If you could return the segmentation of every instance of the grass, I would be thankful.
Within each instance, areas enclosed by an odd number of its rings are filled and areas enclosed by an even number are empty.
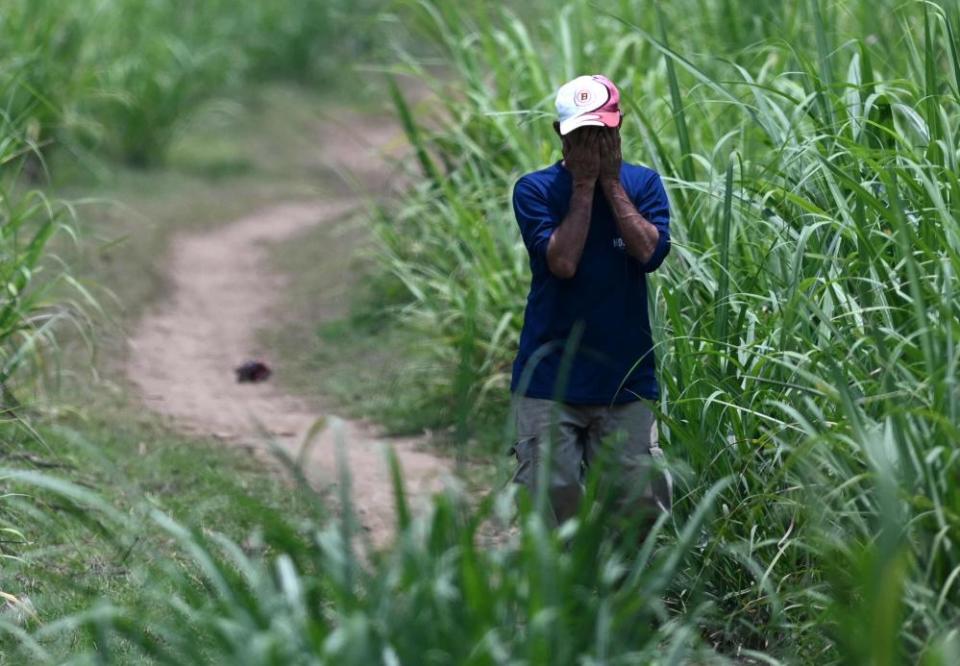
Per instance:
[[[560,534],[546,532],[534,513],[522,512],[523,537],[509,548],[479,548],[474,544],[481,516],[504,512],[504,506],[488,505],[477,515],[464,504],[464,497],[453,493],[435,502],[433,511],[404,523],[404,534],[390,552],[366,554],[370,566],[360,566],[357,538],[348,520],[297,525],[282,515],[272,515],[263,538],[269,549],[248,548],[219,532],[191,529],[156,511],[145,514],[150,528],[182,547],[175,566],[159,566],[137,599],[124,603],[110,602],[71,616],[69,625],[50,625],[34,634],[43,641],[78,630],[96,640],[96,657],[112,664],[142,657],[154,663],[306,663],[318,657],[341,663],[373,663],[382,658],[395,663],[421,660],[441,664],[497,663],[507,653],[530,663],[569,662],[584,653],[602,659],[629,646],[632,663],[644,663],[662,654],[675,663],[707,662],[711,652],[691,644],[688,627],[665,621],[667,611],[656,603],[686,552],[696,547],[696,535],[709,513],[705,506],[683,529],[681,545],[665,551],[644,550],[637,559],[625,560],[607,550],[601,511],[584,511],[580,528],[585,536],[574,549],[564,548]],[[577,617],[582,631],[570,632],[551,617],[558,603]],[[76,497],[76,488],[58,488],[61,496]],[[90,511],[104,511],[93,499],[88,501]],[[403,489],[398,487],[398,501],[403,505]],[[33,651],[43,661],[42,646]]]
[[[515,534],[492,540],[484,533],[493,518],[512,516],[513,497],[498,488],[480,501],[452,489],[415,518],[407,508],[399,473],[394,488],[401,518],[395,547],[379,552],[364,549],[347,505],[335,521],[270,513],[250,514],[266,534],[250,548],[232,529],[199,530],[156,510],[137,514],[167,547],[140,595],[115,598],[42,626],[1,625],[42,663],[42,647],[77,640],[78,659],[111,663],[141,659],[158,663],[525,664],[762,663],[953,664],[960,654],[958,589],[957,392],[957,173],[960,70],[954,38],[960,19],[953,4],[809,1],[772,11],[767,3],[679,0],[652,12],[640,0],[620,0],[601,11],[585,1],[530,6],[521,17],[499,8],[427,0],[391,24],[402,43],[390,69],[420,77],[440,93],[427,105],[407,101],[395,86],[394,102],[415,151],[409,190],[399,205],[376,214],[381,272],[376,293],[390,314],[341,349],[376,360],[382,323],[397,329],[399,351],[412,335],[421,350],[396,371],[406,392],[397,404],[442,404],[458,442],[468,442],[485,414],[501,414],[526,284],[526,259],[506,202],[517,176],[554,160],[557,145],[547,122],[553,89],[576,72],[603,71],[620,83],[629,115],[624,149],[662,172],[672,197],[674,252],[650,286],[661,379],[661,440],[677,479],[675,507],[640,549],[609,532],[605,490],[593,484],[576,520],[550,532],[522,497]],[[120,542],[140,532],[106,503],[43,477],[10,476],[14,483],[38,486],[88,524],[96,516]],[[213,169],[221,184],[248,177],[243,169]],[[409,381],[405,367],[423,367],[424,384]],[[330,339],[349,325],[319,321]],[[438,59],[448,67],[442,80],[428,73]],[[292,263],[310,259],[288,248]]]
[[[443,423],[442,415],[431,416],[424,406],[405,403],[402,396],[411,394],[411,366],[402,358],[416,347],[416,338],[404,330],[391,330],[384,317],[352,313],[337,313],[317,304],[321,288],[329,288],[331,281],[322,277],[326,271],[309,270],[316,266],[314,249],[332,247],[320,238],[327,235],[322,232],[297,241],[297,250],[305,255],[304,271],[291,271],[303,288],[288,295],[283,311],[289,314],[282,324],[265,332],[265,342],[272,348],[286,350],[285,366],[293,370],[282,379],[286,386],[299,395],[324,396],[326,408],[335,407],[347,416],[372,419],[382,424],[393,434],[417,434],[437,423]],[[291,255],[281,248],[286,269],[291,269]],[[314,283],[318,289],[305,288]]]
[[[281,351],[285,371],[280,381],[298,395],[323,396],[320,406],[349,416],[372,419],[394,435],[427,434],[436,445],[450,446],[454,438],[449,417],[457,405],[434,389],[448,380],[429,363],[409,362],[417,357],[419,335],[394,323],[392,310],[404,303],[404,285],[394,277],[377,273],[379,257],[368,207],[392,206],[391,199],[378,190],[381,179],[391,179],[381,173],[361,174],[340,173],[341,184],[331,185],[338,196],[359,197],[356,214],[327,222],[272,247],[273,267],[288,277],[282,303],[275,314],[277,322],[263,333],[265,347]],[[365,136],[365,132],[394,123],[374,106],[353,111],[362,119],[352,124],[357,146],[378,138]],[[481,422],[474,436],[481,451],[491,442],[503,438],[499,417]],[[402,171],[400,156],[393,156],[397,142],[384,135],[384,162],[373,166],[372,172]],[[335,123],[339,114],[329,112]]]
[[[28,602],[39,626],[54,626],[60,619],[85,610],[107,597],[131,605],[139,598],[154,569],[180,557],[172,539],[150,527],[145,514],[151,510],[162,511],[200,530],[216,529],[243,543],[263,525],[265,505],[287,516],[309,516],[315,508],[275,472],[247,452],[204,440],[176,435],[155,416],[136,416],[127,396],[116,394],[112,399],[101,397],[95,410],[37,421],[33,426],[39,437],[5,432],[7,448],[3,464],[37,471],[80,486],[127,519],[122,530],[93,511],[78,521],[69,502],[38,489],[5,482],[5,487],[27,494],[21,499],[7,497],[3,508],[5,520],[17,525],[22,539],[4,547],[8,556],[3,566],[3,589]],[[73,633],[45,645],[58,661],[92,646],[88,639]],[[31,657],[6,640],[0,663],[34,663]],[[149,621],[161,621],[165,611],[160,609]],[[117,657],[126,662],[128,650],[121,650]]]
[[[283,78],[315,83],[340,70],[336,58],[352,59],[375,46],[361,37],[369,28],[363,14],[348,12],[346,3],[299,0],[286,3],[281,11],[270,1],[245,2],[242,6],[219,0],[184,7],[175,3],[132,0],[79,0],[66,6],[52,0],[9,0],[0,10],[0,21],[9,37],[0,48],[0,62],[5,63],[0,81],[0,101],[6,115],[28,130],[39,157],[49,156],[55,146],[77,156],[93,159],[106,155],[138,168],[163,164],[174,141],[197,107],[209,100],[244,89],[245,84]],[[380,4],[374,0],[360,5],[372,10]]]
[[[401,56],[409,72],[434,85],[447,106],[427,122],[400,97],[395,101],[420,158],[419,183],[396,216],[377,227],[385,251],[382,266],[409,290],[396,322],[420,334],[428,353],[416,358],[450,381],[433,388],[439,399],[466,401],[468,413],[503,410],[526,284],[526,259],[505,201],[516,178],[557,158],[549,123],[551,92],[574,73],[602,71],[620,83],[628,110],[624,151],[665,174],[673,203],[674,254],[650,285],[663,396],[660,406],[664,446],[681,479],[680,517],[720,479],[737,480],[717,495],[725,513],[711,524],[707,551],[682,576],[713,607],[694,622],[709,643],[728,655],[745,646],[785,659],[891,663],[948,654],[956,610],[951,574],[955,496],[937,481],[953,469],[953,435],[956,302],[944,288],[956,271],[956,135],[945,130],[958,116],[954,9],[949,5],[909,5],[871,14],[863,3],[800,2],[773,16],[758,5],[747,22],[733,17],[727,3],[670,3],[654,14],[627,0],[598,16],[582,1],[526,22],[511,13],[430,2],[410,25],[450,64],[449,76],[436,81],[422,59]],[[464,366],[473,370],[467,392],[454,379]]]
[[[49,627],[108,598],[133,605],[157,570],[180,558],[171,538],[149,526],[148,511],[160,511],[199,530],[218,530],[241,542],[252,538],[277,512],[292,520],[314,516],[316,501],[301,494],[271,465],[247,452],[210,439],[179,434],[163,418],[144,412],[123,373],[127,351],[125,333],[142,311],[164,293],[163,269],[166,248],[174,233],[217,226],[261,206],[292,199],[315,198],[335,189],[336,177],[315,162],[314,150],[302,137],[319,135],[321,97],[289,85],[264,85],[231,103],[200,112],[190,130],[172,145],[168,168],[148,172],[113,167],[108,164],[54,164],[57,181],[45,193],[51,200],[71,202],[79,244],[67,236],[55,239],[48,249],[71,266],[70,278],[96,295],[105,316],[97,318],[82,336],[58,328],[58,351],[49,355],[47,379],[32,390],[18,389],[28,426],[2,423],[5,444],[0,466],[32,470],[79,486],[97,496],[97,505],[110,515],[125,515],[122,526],[92,512],[78,521],[69,504],[43,490],[4,482],[5,489],[17,488],[29,494],[21,499],[7,497],[1,509],[4,525],[17,531],[5,546],[0,590],[30,601],[41,627]],[[43,644],[57,662],[92,645],[96,639],[70,632]],[[33,663],[35,657],[6,641],[0,663]],[[136,661],[128,646],[121,647],[116,659]],[[48,298],[64,296],[64,289],[50,282]],[[244,164],[244,169],[221,169],[224,162]],[[160,621],[166,611],[159,610],[150,621]]]
[[[109,307],[110,314],[124,322],[135,321],[144,305],[156,299],[163,291],[162,271],[167,243],[175,232],[211,228],[278,201],[315,199],[336,190],[336,177],[323,167],[314,163],[314,152],[304,136],[320,137],[318,112],[322,97],[287,86],[260,86],[230,105],[219,102],[199,112],[189,131],[173,144],[168,168],[147,172],[134,169],[116,169],[103,162],[98,165],[56,165],[58,175],[50,192],[71,202],[82,217],[80,245],[61,248],[79,278],[96,286],[105,305],[116,301],[120,307]],[[111,334],[108,326],[102,334]]]
[[[275,325],[263,332],[266,347],[282,351],[285,372],[281,382],[297,395],[323,396],[321,407],[335,409],[346,416],[372,419],[393,435],[415,435],[427,433],[436,445],[449,445],[453,439],[449,426],[452,403],[448,400],[433,400],[431,388],[437,381],[432,364],[416,365],[419,337],[404,327],[396,326],[389,313],[391,294],[401,287],[375,283],[373,258],[366,251],[373,237],[363,212],[350,219],[333,221],[274,247],[274,266],[288,276],[289,283]],[[500,437],[500,423],[495,421],[483,434],[488,437]]]

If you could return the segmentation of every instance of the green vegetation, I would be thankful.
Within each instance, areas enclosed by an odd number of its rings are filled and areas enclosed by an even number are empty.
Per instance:
[[[168,240],[178,230],[219,224],[268,203],[328,194],[337,176],[320,164],[304,137],[319,136],[320,96],[287,86],[257,84],[254,90],[240,89],[240,81],[274,77],[308,80],[325,76],[335,51],[305,53],[295,70],[286,61],[301,29],[304,43],[326,29],[334,4],[302,3],[323,26],[293,21],[284,41],[273,41],[277,11],[273,3],[244,3],[240,13],[225,4],[201,3],[195,7],[196,33],[188,37],[181,8],[167,2],[10,2],[0,7],[4,38],[0,44],[0,246],[3,284],[2,385],[0,540],[0,624],[4,627],[0,663],[61,663],[95,646],[98,638],[67,630],[43,641],[42,654],[33,650],[24,630],[56,633],[60,624],[106,600],[134,605],[159,570],[179,561],[173,541],[143,519],[152,510],[162,511],[199,529],[216,529],[241,541],[274,522],[273,511],[289,519],[314,515],[316,508],[270,466],[241,449],[173,433],[157,416],[143,415],[138,397],[129,395],[121,373],[128,352],[123,331],[164,290],[160,270]],[[204,22],[230,29],[219,44],[205,33]],[[125,663],[139,660],[123,645],[111,657]],[[132,165],[132,169],[111,165],[111,157]],[[143,170],[163,162],[168,168]]]
[[[136,648],[154,663],[357,664],[398,664],[576,663],[578,656],[589,655],[599,662],[619,654],[616,663],[706,663],[711,651],[697,645],[693,626],[683,623],[656,624],[668,611],[657,599],[676,574],[683,553],[693,548],[706,511],[689,521],[677,546],[657,554],[646,548],[635,563],[613,554],[604,538],[601,512],[584,512],[577,546],[567,553],[536,519],[527,514],[522,539],[505,550],[478,546],[480,517],[489,514],[494,506],[477,513],[454,495],[438,498],[431,517],[403,524],[404,531],[394,548],[362,565],[349,517],[325,524],[287,522],[282,515],[270,515],[263,534],[244,547],[218,533],[187,529],[156,511],[149,514],[149,526],[182,547],[177,566],[163,566],[134,603],[104,605],[37,632],[41,641],[79,630],[96,641],[99,657],[113,664],[119,651]],[[116,526],[120,521],[90,501],[85,505]],[[32,652],[38,660],[44,659],[40,645]],[[280,552],[262,552],[265,543]],[[706,609],[689,610],[694,619]]]
[[[164,290],[161,269],[168,241],[178,231],[212,227],[274,202],[326,195],[335,189],[337,175],[315,162],[317,156],[302,137],[319,135],[324,98],[289,85],[264,85],[248,92],[228,106],[218,101],[195,111],[191,124],[171,143],[167,169],[112,169],[96,176],[59,156],[55,161],[56,190],[30,191],[15,181],[28,149],[12,140],[5,176],[10,179],[5,200],[11,217],[4,219],[7,284],[28,280],[17,297],[6,300],[9,328],[3,352],[8,369],[0,449],[0,530],[0,592],[10,596],[0,603],[0,664],[44,663],[23,641],[13,640],[24,628],[41,632],[48,662],[61,663],[93,646],[98,638],[70,630],[52,636],[72,614],[85,612],[106,598],[122,604],[136,604],[151,581],[159,581],[159,570],[181,561],[175,542],[144,518],[155,509],[200,530],[216,530],[247,544],[276,521],[275,512],[292,521],[316,516],[317,505],[262,459],[217,440],[174,433],[161,417],[143,413],[141,399],[130,391],[122,373],[128,350],[124,332]],[[139,661],[127,644],[111,655],[120,664]],[[68,500],[57,492],[72,482],[84,496]],[[40,255],[27,252],[53,228],[54,232]],[[159,605],[142,619],[151,622],[170,616]]]
[[[368,24],[378,3],[371,0],[357,2],[298,0],[284,2],[211,0],[185,3],[168,0],[7,0],[0,9],[0,26],[5,38],[0,44],[0,99],[5,116],[19,127],[40,154],[57,145],[90,159],[103,152],[138,167],[161,163],[176,133],[200,103],[216,95],[237,90],[250,81],[279,77],[314,82],[338,72],[342,63],[369,49]]]
[[[419,338],[415,333],[393,322],[385,308],[390,296],[380,284],[371,279],[375,259],[361,251],[372,237],[370,221],[362,210],[350,218],[331,221],[292,240],[278,244],[274,250],[276,267],[289,275],[292,283],[286,291],[279,322],[264,334],[266,347],[286,352],[284,382],[299,395],[322,395],[350,417],[371,417],[394,434],[414,434],[447,425],[445,404],[430,402],[430,384],[426,382],[435,367],[427,361],[420,370],[412,363]]]
[[[1,591],[14,596],[0,626],[15,662],[131,663],[544,664],[750,663],[953,664],[959,660],[960,489],[956,485],[959,249],[960,14],[953,3],[696,1],[535,4],[523,14],[439,0],[405,6],[394,73],[417,76],[439,93],[426,103],[408,101],[393,87],[398,114],[415,149],[411,187],[401,201],[380,210],[373,297],[387,307],[324,326],[329,337],[370,316],[348,359],[381,353],[386,339],[409,355],[408,364],[390,372],[405,394],[397,418],[430,403],[464,446],[488,423],[503,423],[507,375],[521,321],[527,267],[508,201],[516,177],[557,159],[557,143],[549,126],[555,85],[581,72],[604,72],[620,85],[626,107],[625,154],[663,173],[673,204],[673,253],[651,284],[660,373],[663,446],[678,479],[675,510],[638,552],[609,537],[602,516],[607,497],[594,487],[577,521],[552,534],[525,503],[509,536],[490,525],[511,516],[512,498],[496,489],[481,501],[450,491],[412,519],[398,479],[399,534],[395,546],[378,553],[366,547],[347,507],[331,522],[300,498],[283,505],[269,488],[227,521],[219,520],[218,475],[189,472],[183,486],[153,487],[186,461],[183,447],[146,447],[145,460],[130,460],[129,442],[153,426],[90,422],[82,439],[66,434],[70,418],[5,424],[32,456],[42,440],[81,461],[101,454],[138,480],[127,498],[111,463],[95,481],[56,468],[40,474],[3,471],[3,502],[4,534],[19,542],[36,516],[77,546],[66,577],[82,562],[101,567],[91,586],[71,596],[48,570],[61,561],[51,551],[6,548]],[[2,163],[33,172],[26,146],[103,150],[142,165],[178,155],[174,129],[206,95],[279,70],[299,78],[318,64],[308,32],[297,41],[280,10],[225,58],[217,49],[257,4],[201,3],[174,15],[170,2],[117,2],[95,7],[148,12],[124,40],[81,38],[90,12],[57,12],[52,2],[13,2],[3,21],[52,27],[28,43],[1,46],[0,61],[26,63],[0,86],[9,95]],[[44,282],[33,282],[45,237],[63,218],[13,180],[5,181],[3,250],[8,302],[4,359],[43,358],[29,340],[51,311]],[[242,191],[262,166],[230,143],[223,160],[183,145],[180,159]],[[31,617],[23,599],[24,579],[39,600],[63,599],[58,619]],[[111,47],[162,72],[155,87],[124,71]],[[204,449],[208,467],[241,468],[241,458]],[[118,587],[101,584],[112,567],[129,567]],[[206,66],[249,62],[208,79]],[[257,48],[282,43],[273,65]],[[155,50],[143,35],[176,35]],[[28,365],[19,364],[12,381],[29,381]],[[310,17],[317,4],[295,3]]]
[[[29,433],[4,427],[4,467],[0,472],[4,495],[0,510],[4,526],[1,592],[10,595],[0,619],[0,664],[60,663],[96,646],[98,637],[70,630],[73,614],[83,615],[107,599],[130,606],[139,604],[145,588],[168,591],[157,571],[180,564],[182,555],[175,541],[149,521],[150,512],[163,512],[202,531],[216,530],[246,544],[260,531],[276,522],[273,512],[287,519],[315,514],[316,506],[273,469],[244,450],[173,434],[155,416],[136,416],[128,398],[108,393],[97,398],[95,409],[78,416],[35,417]],[[152,623],[170,619],[169,608],[141,608],[141,621]],[[136,663],[138,658],[130,646],[120,645],[112,657],[119,663]],[[22,638],[24,629],[36,631],[46,656],[42,658]]]
[[[45,260],[48,244],[57,233],[69,230],[70,215],[62,206],[49,202],[39,191],[19,191],[11,179],[0,180],[0,278],[4,287],[0,303],[0,380],[5,416],[9,416],[16,403],[11,387],[18,377],[44,362],[44,349],[56,343],[51,331],[63,320],[71,317],[70,307],[49,297],[50,292],[59,282],[70,279],[55,266]],[[25,145],[13,136],[0,144],[0,163],[17,161],[26,149]],[[49,274],[38,280],[45,270]],[[0,133],[5,127],[0,122]]]
[[[398,315],[425,340],[440,379],[436,391],[466,403],[463,413],[502,412],[527,282],[526,258],[507,201],[516,177],[557,159],[557,143],[549,123],[555,86],[578,73],[601,71],[620,84],[627,110],[624,153],[664,174],[673,203],[674,252],[652,285],[661,380],[664,450],[683,471],[677,518],[682,521],[722,478],[733,481],[720,492],[704,551],[679,571],[670,592],[702,611],[694,622],[704,637],[726,654],[748,646],[782,658],[855,663],[937,662],[957,650],[958,493],[948,479],[956,473],[957,356],[958,180],[960,73],[956,39],[960,17],[953,3],[770,3],[670,2],[658,8],[625,0],[598,11],[588,2],[571,2],[535,21],[522,21],[504,11],[473,11],[448,2],[425,3],[415,30],[438,49],[453,71],[439,80],[411,59],[411,71],[436,88],[445,108],[426,123],[398,97],[399,112],[417,149],[422,181],[402,208],[398,222],[381,225],[380,238],[390,250],[385,267],[407,287],[409,299]],[[464,393],[456,371],[466,366],[477,372]]]

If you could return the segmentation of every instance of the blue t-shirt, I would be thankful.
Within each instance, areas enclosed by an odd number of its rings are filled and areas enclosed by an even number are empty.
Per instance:
[[[670,249],[668,199],[659,175],[649,168],[623,162],[620,181],[639,212],[659,229],[659,241],[651,258],[644,265],[628,254],[609,205],[599,184],[595,191],[588,236],[577,271],[571,279],[556,278],[549,270],[546,258],[547,241],[568,212],[572,189],[572,174],[559,161],[550,167],[525,175],[514,185],[513,200],[515,215],[530,258],[532,277],[518,353],[513,365],[511,390],[530,397],[552,399],[556,398],[561,365],[568,339],[579,337],[560,398],[567,403],[593,405],[623,403],[640,399],[656,399],[659,395],[648,313],[646,274],[660,266]]]

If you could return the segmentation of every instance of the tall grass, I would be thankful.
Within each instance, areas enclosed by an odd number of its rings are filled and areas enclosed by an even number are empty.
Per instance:
[[[40,437],[33,428],[36,398],[49,364],[56,367],[57,338],[64,325],[80,325],[81,332],[85,332],[86,312],[97,307],[83,287],[73,280],[66,268],[49,253],[49,244],[56,235],[72,233],[72,217],[69,210],[60,203],[48,200],[41,192],[22,187],[20,175],[36,155],[36,137],[30,135],[32,128],[19,126],[0,113],[0,456],[5,462],[18,456],[18,439]],[[24,516],[10,509],[19,496],[9,488],[8,475],[0,470],[0,571],[7,571],[3,565],[20,554],[27,541],[24,530],[37,515]],[[22,597],[16,581],[0,574],[0,625],[7,624],[7,617],[30,618],[33,613],[29,600]],[[17,627],[13,632],[28,644],[31,640]]]
[[[263,531],[241,544],[152,515],[155,526],[183,545],[183,560],[150,571],[142,603],[123,608],[108,603],[79,616],[21,629],[8,623],[2,627],[39,661],[56,661],[44,643],[59,632],[87,632],[85,659],[114,664],[135,652],[160,663],[551,664],[722,663],[727,657],[764,663],[953,664],[960,656],[960,491],[957,487],[958,244],[960,73],[956,42],[960,19],[953,3],[799,2],[770,9],[767,3],[679,0],[659,6],[628,0],[597,6],[577,0],[524,19],[502,9],[426,0],[402,23],[417,36],[419,57],[403,51],[396,60],[440,91],[421,108],[411,108],[396,85],[395,100],[421,169],[399,212],[379,227],[385,267],[408,291],[396,320],[421,332],[432,363],[430,392],[450,404],[462,438],[477,410],[502,408],[527,285],[526,258],[506,202],[517,176],[557,159],[557,143],[548,124],[554,87],[577,73],[603,71],[621,85],[627,110],[624,153],[661,171],[672,198],[674,252],[650,283],[661,384],[662,444],[678,479],[674,511],[638,551],[607,535],[602,489],[593,487],[576,521],[553,533],[524,505],[515,539],[491,545],[482,528],[487,518],[504,513],[512,498],[493,493],[477,509],[455,492],[437,498],[429,515],[411,521],[397,475],[400,530],[393,550],[364,553],[346,511],[339,522],[293,525],[281,516],[264,514]],[[449,67],[441,79],[427,73],[437,56]]]
[[[148,526],[138,526],[87,491],[44,476],[0,471],[0,479],[28,494],[73,505],[122,550],[139,547],[131,536],[146,529],[180,545],[179,558],[149,566],[135,574],[146,582],[141,596],[125,607],[108,601],[86,611],[56,620],[35,616],[18,624],[0,619],[0,639],[36,664],[60,663],[64,657],[50,646],[70,644],[77,663],[214,663],[279,664],[324,663],[363,666],[371,664],[642,663],[717,663],[719,656],[695,635],[695,619],[708,609],[699,599],[685,598],[686,608],[667,608],[667,590],[676,586],[676,573],[696,549],[717,486],[682,527],[676,542],[670,549],[654,549],[652,540],[638,555],[615,549],[604,536],[603,511],[584,506],[578,521],[576,546],[564,546],[575,525],[560,533],[548,531],[535,513],[521,510],[522,535],[493,547],[480,529],[486,518],[507,513],[510,497],[474,509],[464,495],[451,491],[437,498],[429,512],[410,519],[399,475],[395,476],[398,515],[405,516],[395,546],[385,553],[366,552],[346,510],[335,520],[295,524],[265,508],[259,517],[263,528],[239,544],[209,529],[200,531],[177,523],[153,508],[143,511]],[[602,504],[606,499],[592,488],[590,498]],[[662,518],[655,530],[666,528]]]
[[[24,2],[12,1],[0,7],[0,27],[5,37],[0,44],[0,98],[6,122],[24,129],[24,137],[34,145],[33,161],[52,144],[60,131],[69,132],[78,130],[78,101],[88,97],[95,84],[95,70],[76,66],[82,57],[85,27],[75,10],[49,2]]]
[[[674,254],[650,284],[663,397],[660,406],[667,455],[683,470],[681,513],[720,478],[731,478],[702,557],[681,574],[714,605],[700,621],[705,632],[727,648],[740,645],[851,663],[910,661],[956,650],[959,494],[946,480],[956,474],[957,328],[958,136],[957,11],[955,5],[808,2],[750,12],[744,3],[673,2],[652,13],[644,3],[625,1],[600,10],[585,2],[569,2],[538,21],[522,21],[508,11],[471,11],[453,3],[426,2],[415,26],[453,70],[439,82],[410,56],[408,72],[436,85],[447,108],[407,134],[434,162],[393,223],[380,228],[387,253],[384,265],[409,291],[398,317],[430,340],[435,376],[457,377],[464,331],[472,330],[477,405],[502,409],[528,279],[525,254],[506,202],[517,176],[556,160],[559,147],[548,123],[555,86],[577,73],[602,71],[620,84],[626,108],[625,155],[664,174],[673,202]],[[423,116],[400,102],[400,114],[411,119]],[[437,394],[452,394],[456,386],[437,381]]]
[[[56,348],[56,330],[64,323],[78,324],[84,320],[86,311],[97,306],[85,289],[71,278],[68,271],[56,258],[49,255],[48,244],[58,234],[72,234],[72,216],[68,207],[46,198],[42,192],[24,188],[18,184],[18,177],[34,154],[34,145],[23,135],[26,130],[15,125],[7,118],[0,116],[0,287],[0,421],[20,419],[18,391],[29,387],[50,358],[49,352]]]
[[[59,144],[80,155],[106,154],[137,167],[161,164],[174,134],[200,103],[214,95],[230,93],[246,83],[265,78],[288,78],[310,83],[345,85],[344,66],[376,47],[364,36],[370,33],[360,11],[365,7],[374,17],[378,0],[369,0],[361,5],[313,0],[277,3],[264,0],[236,3],[225,0],[185,3],[168,0],[81,0],[65,3],[54,0],[8,0],[0,5],[0,28],[5,36],[0,45],[0,108],[30,130],[34,142],[46,151]]]

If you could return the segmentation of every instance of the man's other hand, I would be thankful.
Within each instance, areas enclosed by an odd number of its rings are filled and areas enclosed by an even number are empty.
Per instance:
[[[600,137],[597,128],[589,127],[573,131],[569,139],[568,148],[565,157],[565,165],[572,175],[575,182],[594,184],[598,180],[600,173],[600,156],[598,144]]]
[[[614,182],[619,182],[622,158],[621,151],[621,140],[618,128],[604,128],[599,131],[600,135],[598,141],[600,168],[598,177],[602,185]]]

